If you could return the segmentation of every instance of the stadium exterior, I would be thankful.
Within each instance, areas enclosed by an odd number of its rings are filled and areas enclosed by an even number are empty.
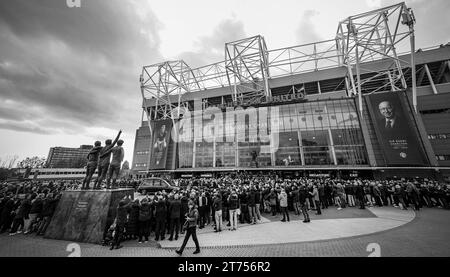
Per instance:
[[[404,3],[395,5],[347,18],[339,23],[336,39],[268,51],[263,36],[257,36],[225,44],[225,61],[192,70],[184,61],[170,61],[144,67],[140,80],[143,103],[142,123],[136,134],[132,171],[134,175],[169,174],[179,177],[202,176],[206,177],[231,171],[245,170],[260,174],[275,172],[290,176],[401,177],[450,178],[450,44],[424,49],[415,50],[414,16]]]

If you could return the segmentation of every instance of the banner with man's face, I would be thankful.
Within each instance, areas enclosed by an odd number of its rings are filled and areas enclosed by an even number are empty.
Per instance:
[[[155,121],[151,122],[153,131],[152,138],[151,152],[150,165],[150,169],[166,169],[166,163],[169,143],[171,138],[172,125],[173,125],[171,118],[166,120]]]
[[[375,94],[369,95],[366,99],[368,104],[369,110],[375,129],[378,140],[383,151],[384,157],[388,165],[401,165],[403,166],[426,165],[426,159],[424,153],[422,144],[418,136],[417,128],[407,103],[406,95],[402,92],[389,92],[385,93]]]

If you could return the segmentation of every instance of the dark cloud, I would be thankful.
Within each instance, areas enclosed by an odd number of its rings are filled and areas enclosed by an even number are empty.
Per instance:
[[[304,11],[302,16],[298,27],[296,31],[297,41],[298,43],[303,44],[321,41],[323,39],[318,33],[315,28],[315,24],[313,21],[314,16],[318,15],[319,13],[318,11],[314,10],[307,10],[305,11]]]
[[[48,130],[42,128],[37,126],[33,126],[28,124],[19,124],[19,125],[15,123],[4,123],[0,122],[0,129],[4,129],[22,132],[26,132],[39,134],[43,134],[47,135],[52,133],[52,131]]]
[[[225,60],[225,43],[245,38],[247,37],[243,22],[232,18],[223,20],[216,26],[211,34],[207,36],[202,36],[197,39],[194,45],[196,50],[181,53],[178,57],[183,60],[189,65],[194,68]]]
[[[162,59],[159,49],[160,41],[158,33],[161,24],[152,12],[140,13],[135,0],[82,1],[82,8],[67,8],[65,0],[47,0],[33,1],[21,0],[7,1],[1,0],[0,5],[0,96],[2,100],[0,107],[8,106],[0,112],[0,128],[41,134],[66,130],[70,132],[82,131],[87,127],[122,128],[132,133],[139,119],[141,101],[139,91],[138,77],[143,64],[156,62]],[[26,111],[32,107],[33,113]],[[45,126],[44,130],[35,126]]]

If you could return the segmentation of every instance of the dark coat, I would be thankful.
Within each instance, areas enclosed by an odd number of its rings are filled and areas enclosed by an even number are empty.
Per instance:
[[[31,207],[30,214],[40,214],[42,211],[42,207],[43,203],[42,199],[38,198],[32,202]]]
[[[7,199],[3,208],[2,211],[0,218],[0,222],[6,222],[6,220],[10,217],[12,210],[13,212],[14,206],[14,201],[11,199]]]
[[[139,210],[139,218],[138,216],[139,221],[149,221],[152,217],[152,212],[150,203],[146,202],[144,202],[140,205]]]
[[[117,209],[116,222],[117,226],[124,227],[127,222],[127,209],[128,209],[126,205],[124,204],[119,204],[118,208]]]
[[[302,204],[304,204],[306,200],[309,196],[309,195],[308,191],[304,188],[301,188],[299,191],[299,202]]]
[[[25,199],[22,201],[15,218],[19,219],[23,218],[24,219],[28,219],[29,217],[29,212],[31,208],[31,202],[29,199]]]
[[[215,197],[214,200],[213,205],[214,211],[218,211],[222,210],[222,199],[219,197]]]
[[[256,204],[260,204],[261,202],[262,195],[261,191],[257,190],[256,192],[255,190],[255,202]]]
[[[359,185],[357,186],[356,186],[355,190],[355,194],[357,198],[361,199],[364,198],[365,192],[363,186]]]
[[[167,204],[165,200],[157,200],[159,201],[155,203],[155,215],[156,219],[157,219],[161,220],[166,219],[167,213]]]
[[[248,194],[248,205],[252,207],[254,207],[256,203],[256,192],[253,190],[251,190]]]
[[[182,205],[180,200],[173,199],[175,200],[171,200],[169,204],[169,215],[171,219],[176,219],[181,217],[181,207]]]
[[[187,213],[189,209],[188,205],[189,199],[187,196],[183,196],[181,199],[181,213],[183,217]]]
[[[57,205],[58,199],[51,198],[53,199],[45,199],[43,204],[41,216],[44,217],[51,217],[53,214],[55,210]]]
[[[140,208],[138,203],[134,203],[133,201],[128,207],[128,215],[127,230],[126,230],[128,234],[133,235],[131,234],[136,234],[138,229],[138,224],[139,212]]]
[[[248,202],[248,198],[246,193],[242,192],[239,196],[239,198],[241,205],[244,204],[246,205]]]
[[[239,208],[239,203],[238,196],[235,194],[231,194],[228,198],[229,208],[230,210],[234,210],[238,208]]]
[[[296,189],[291,192],[292,196],[292,200],[294,203],[299,202],[299,191],[300,190]]]

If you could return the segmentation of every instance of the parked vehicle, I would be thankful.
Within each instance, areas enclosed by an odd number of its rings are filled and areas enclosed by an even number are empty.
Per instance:
[[[164,191],[168,192],[180,189],[178,187],[174,185],[173,181],[166,179],[165,179],[153,177],[151,178],[147,178],[142,180],[137,190],[140,193],[157,193],[155,192],[166,190]]]

